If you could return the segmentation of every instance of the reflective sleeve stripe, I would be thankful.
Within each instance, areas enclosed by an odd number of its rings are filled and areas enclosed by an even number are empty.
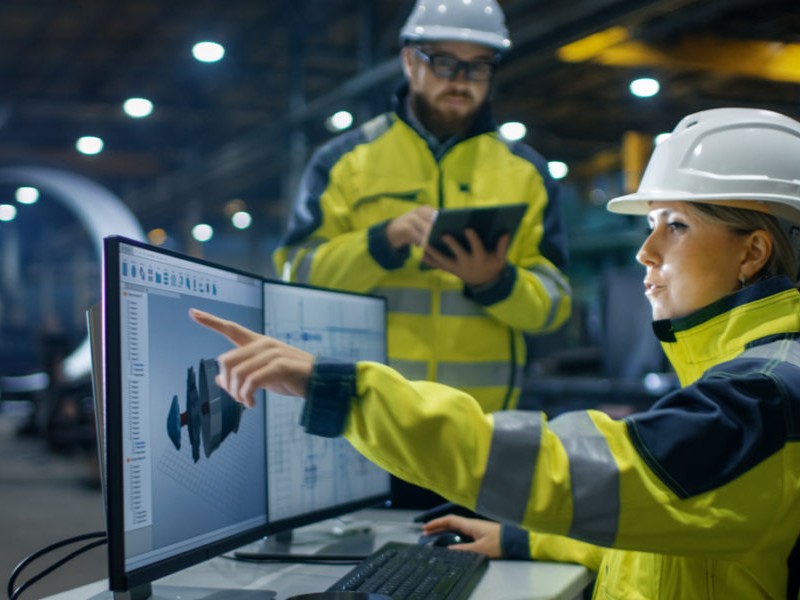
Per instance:
[[[571,288],[566,278],[559,272],[555,269],[537,264],[528,271],[538,277],[545,289],[550,300],[550,308],[544,324],[545,328],[550,326],[555,322],[562,299],[571,295]]]
[[[607,547],[613,544],[618,530],[620,505],[619,470],[605,438],[596,428],[587,412],[569,412],[554,418],[549,424],[550,430],[558,436],[568,456],[573,507],[573,520],[568,536]]]
[[[387,300],[388,308],[390,312],[400,313],[430,315],[432,309],[431,292],[423,289],[405,288],[390,288],[380,287],[374,289],[372,293],[378,295],[384,296]]]
[[[310,277],[311,265],[316,251],[310,251],[303,256],[300,261],[295,270],[295,275],[293,280],[300,283],[308,284],[310,281]]]
[[[293,276],[288,280],[303,283],[309,283],[311,266],[316,249],[327,240],[315,239],[302,244],[296,245],[289,249],[287,253],[286,262],[292,265]],[[303,254],[298,264],[294,266],[294,261],[301,252]]]
[[[493,414],[494,427],[488,461],[477,499],[476,509],[479,513],[501,520],[506,520],[516,523],[522,523],[531,492],[531,485],[541,443],[542,413],[531,411],[503,411]]]

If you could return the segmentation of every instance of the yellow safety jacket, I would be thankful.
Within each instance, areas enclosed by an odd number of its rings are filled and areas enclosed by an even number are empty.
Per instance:
[[[429,488],[455,502],[502,521],[520,524],[530,531],[528,551],[532,557],[578,562],[597,570],[595,599],[797,599],[800,575],[800,295],[788,278],[771,278],[730,295],[685,318],[653,324],[684,387],[665,396],[647,410],[619,421],[593,410],[565,413],[551,420],[535,411],[506,411],[487,416],[466,394],[429,382],[408,382],[388,367],[372,363],[316,365],[303,415],[308,431],[323,435],[344,434],[354,447],[374,462],[398,476]]]
[[[388,300],[388,352],[390,365],[408,378],[437,381],[460,388],[476,398],[487,412],[516,406],[526,354],[523,332],[544,333],[557,329],[568,319],[571,308],[569,283],[562,272],[567,262],[565,235],[555,184],[542,157],[523,143],[509,143],[498,136],[487,104],[468,135],[439,146],[413,127],[406,113],[405,89],[395,99],[395,111],[381,115],[355,130],[335,138],[315,152],[304,174],[287,234],[274,254],[276,269],[286,280],[385,296]],[[388,221],[422,205],[445,208],[522,203],[529,206],[508,253],[509,263],[498,282],[483,289],[466,288],[461,280],[444,271],[421,268],[421,248],[394,250],[384,233]]]

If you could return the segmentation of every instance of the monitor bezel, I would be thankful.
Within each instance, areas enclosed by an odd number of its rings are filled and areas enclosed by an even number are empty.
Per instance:
[[[380,299],[384,307],[384,334],[388,325],[386,299],[380,296],[303,284],[291,283],[265,277],[121,236],[107,236],[103,242],[102,288],[101,306],[104,431],[102,435],[105,471],[104,492],[108,546],[108,572],[110,589],[115,592],[125,592],[233,550],[264,537],[346,514],[361,509],[388,503],[392,499],[388,473],[386,492],[318,510],[270,522],[267,513],[268,491],[265,495],[265,522],[249,529],[180,553],[168,558],[161,558],[148,565],[127,570],[125,563],[124,492],[124,473],[120,467],[124,458],[122,439],[122,379],[120,369],[122,356],[121,341],[120,247],[126,245],[259,280],[262,284],[262,300],[265,294],[264,283],[277,284]],[[388,356],[384,347],[384,359]]]

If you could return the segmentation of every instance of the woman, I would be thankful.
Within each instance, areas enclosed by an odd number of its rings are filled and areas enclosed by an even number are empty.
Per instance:
[[[453,501],[526,529],[450,517],[428,524],[428,531],[456,526],[476,539],[469,547],[494,556],[518,556],[579,562],[597,571],[595,598],[796,598],[798,593],[800,453],[800,294],[795,287],[800,205],[800,123],[772,112],[749,109],[718,109],[687,116],[653,154],[637,193],[610,201],[610,211],[646,215],[651,231],[636,257],[646,270],[644,286],[653,310],[654,328],[683,385],[642,412],[617,421],[598,411],[567,412],[550,421],[537,412],[508,412],[485,415],[468,395],[430,382],[408,382],[386,366],[367,363],[352,365],[315,363],[310,355],[207,314],[193,311],[195,320],[227,336],[239,347],[221,356],[219,383],[239,401],[251,406],[257,387],[305,397],[304,424],[312,434],[345,436],[364,455],[396,475],[432,489]]]

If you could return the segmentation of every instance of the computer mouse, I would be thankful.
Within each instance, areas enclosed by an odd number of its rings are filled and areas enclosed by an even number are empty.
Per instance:
[[[444,547],[457,544],[463,544],[472,542],[474,538],[455,530],[448,530],[428,535],[424,535],[419,538],[418,543],[423,544],[428,544],[433,546]]]

